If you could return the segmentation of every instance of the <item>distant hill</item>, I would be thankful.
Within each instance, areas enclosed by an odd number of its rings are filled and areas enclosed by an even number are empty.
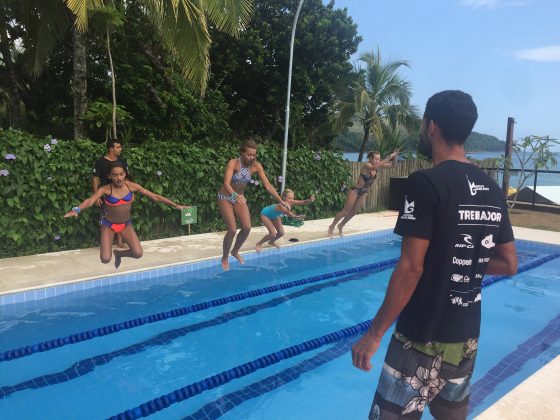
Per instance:
[[[504,152],[505,148],[505,141],[500,140],[494,136],[483,134],[476,132],[472,132],[465,144],[465,150],[468,152]],[[349,130],[340,134],[335,140],[334,145],[335,149],[347,152],[358,152],[363,138],[363,133],[359,133],[353,130]],[[412,151],[417,149],[418,137],[416,134],[405,140],[404,151]],[[371,138],[366,146],[366,150],[372,150],[376,148],[375,143]]]
[[[465,150],[469,152],[505,152],[505,141],[499,140],[497,137],[476,132],[472,132],[470,136],[467,139],[465,145]]]

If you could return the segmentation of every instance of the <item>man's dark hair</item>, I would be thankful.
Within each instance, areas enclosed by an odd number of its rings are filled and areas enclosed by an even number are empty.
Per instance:
[[[439,128],[442,136],[448,144],[455,144],[462,145],[470,134],[478,117],[476,105],[470,95],[459,90],[447,90],[435,94],[428,100],[423,117],[426,123],[433,121]]]
[[[121,140],[117,139],[109,139],[108,141],[107,139],[106,146],[108,152],[111,148],[114,148],[117,143],[122,145]]]

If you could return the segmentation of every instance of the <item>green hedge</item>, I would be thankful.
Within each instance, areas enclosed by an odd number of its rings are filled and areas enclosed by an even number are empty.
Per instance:
[[[104,146],[88,140],[76,141],[41,138],[19,131],[0,131],[0,189],[2,193],[2,204],[0,212],[0,258],[94,246],[98,244],[98,228],[99,210],[95,208],[86,209],[78,218],[63,219],[63,214],[91,194],[91,182],[94,163],[105,151]],[[238,155],[238,145],[225,144],[207,148],[191,145],[163,142],[153,142],[125,150],[123,156],[127,158],[134,181],[181,204],[189,204],[198,206],[199,223],[191,226],[193,234],[226,229],[217,210],[216,195],[223,179],[223,171],[227,160]],[[288,151],[287,187],[294,190],[297,198],[303,199],[314,193],[317,197],[315,203],[299,210],[311,219],[330,216],[341,208],[344,201],[344,186],[350,183],[350,170],[340,154],[325,152],[318,153],[306,148]],[[186,226],[180,226],[179,213],[167,206],[139,196],[134,205],[133,222],[141,240],[178,236],[186,234]],[[261,144],[258,150],[258,159],[263,165],[272,184],[279,190],[282,150],[277,144]],[[262,207],[275,202],[261,185],[249,184],[247,194],[254,225],[258,225],[258,215]]]

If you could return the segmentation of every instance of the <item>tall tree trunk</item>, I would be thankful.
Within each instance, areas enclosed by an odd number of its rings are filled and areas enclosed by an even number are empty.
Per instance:
[[[369,137],[370,126],[371,125],[367,123],[363,125],[364,130],[364,134],[358,157],[358,162],[362,162],[363,157],[365,150],[366,144]]]
[[[74,140],[85,138],[86,134],[87,93],[87,72],[86,49],[86,34],[74,27],[73,38],[73,85],[74,107]]]
[[[111,74],[112,84],[112,138],[117,140],[117,132],[116,113],[116,109],[117,105],[116,100],[116,81],[110,45],[110,35],[109,26],[108,24],[106,29],[107,37],[107,48]]]
[[[10,120],[9,118],[10,127],[16,128],[20,128],[20,102],[21,104],[17,79],[15,71],[15,67],[12,58],[11,49],[12,43],[7,29],[3,29],[0,35],[0,53],[2,54],[4,63],[7,71],[10,96]]]

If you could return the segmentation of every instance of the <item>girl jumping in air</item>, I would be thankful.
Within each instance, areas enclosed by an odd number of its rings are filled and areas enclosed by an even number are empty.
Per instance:
[[[111,164],[110,183],[100,188],[91,196],[65,214],[63,218],[72,217],[77,217],[81,211],[95,204],[103,196],[106,204],[106,210],[100,222],[100,261],[106,264],[110,262],[112,257],[111,253],[113,240],[116,233],[121,233],[123,239],[128,245],[130,249],[113,251],[115,258],[115,267],[119,268],[122,257],[142,258],[143,252],[140,242],[132,225],[131,214],[132,203],[136,192],[146,196],[152,200],[161,202],[174,207],[176,209],[182,209],[189,206],[179,205],[168,199],[152,192],[133,182],[125,181],[126,173],[122,162],[116,161]]]
[[[357,181],[348,191],[344,207],[335,217],[328,229],[328,234],[329,238],[333,238],[333,232],[336,225],[339,220],[338,227],[339,235],[343,237],[343,229],[345,225],[358,211],[362,207],[365,200],[365,195],[373,184],[377,176],[379,168],[392,167],[398,155],[398,150],[395,150],[388,158],[381,160],[380,152],[369,152],[367,156],[368,160],[363,166],[361,170],[360,175]]]
[[[268,241],[268,244],[278,248],[280,246],[275,242],[284,235],[284,231],[281,216],[285,214],[295,219],[302,220],[304,216],[296,216],[291,210],[292,205],[306,205],[312,203],[315,199],[314,195],[305,200],[295,200],[294,193],[291,189],[285,189],[282,194],[283,202],[268,206],[262,209],[260,216],[261,221],[268,230],[268,234],[263,237],[256,245],[256,251],[260,252],[264,243]]]

